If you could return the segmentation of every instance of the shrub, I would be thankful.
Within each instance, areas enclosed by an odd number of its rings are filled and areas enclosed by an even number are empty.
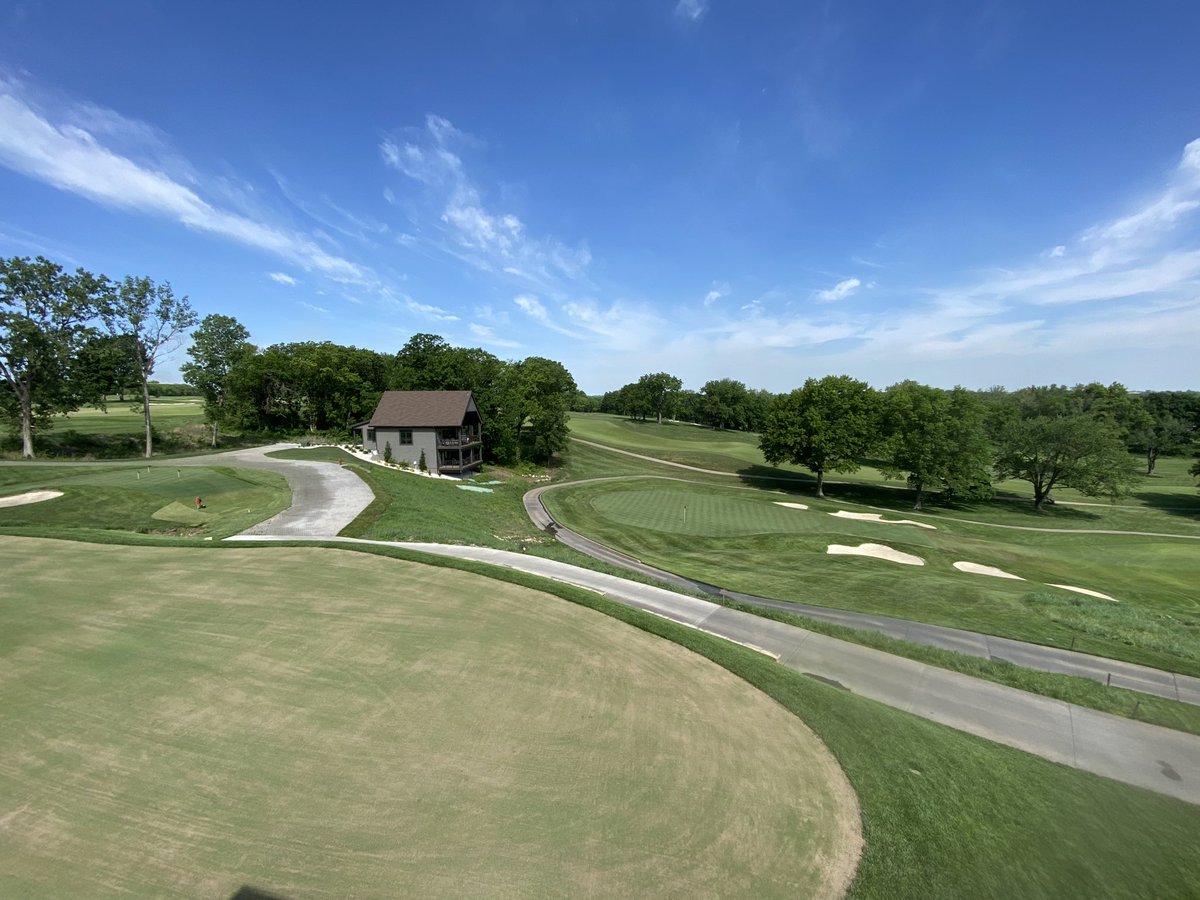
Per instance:
[[[425,472],[428,470],[426,460],[425,452],[422,448],[419,458],[418,463],[418,467],[420,471]]]
[[[385,443],[383,458],[386,463],[391,463],[393,458],[393,453],[390,441]]]

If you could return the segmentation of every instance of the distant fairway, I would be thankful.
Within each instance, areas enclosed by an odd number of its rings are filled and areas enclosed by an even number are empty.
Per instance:
[[[0,537],[0,830],[0,871],[10,896],[180,895],[229,897],[243,884],[286,896],[627,896],[670,895],[822,896],[844,889],[856,846],[857,813],[852,793],[829,753],[796,717],[728,672],[668,642],[545,594],[457,571],[344,552],[314,549],[149,549]]]
[[[828,513],[863,507],[774,490],[688,482],[684,472],[676,479],[617,480],[557,488],[543,497],[558,522],[653,565],[722,587],[775,598],[883,614],[1064,647],[1153,665],[1172,671],[1200,674],[1200,602],[1194,590],[1200,574],[1200,541],[1171,538],[1020,531],[952,521],[953,514],[921,516],[933,529],[839,518]],[[926,560],[924,567],[900,567],[881,560],[828,556],[828,546],[879,543]],[[993,566],[1027,579],[1015,581],[962,573],[951,566],[959,560]],[[1051,585],[1068,584],[1107,593],[1121,600],[1115,607],[1105,601],[1071,598],[1077,606],[1064,610],[1070,594]],[[799,500],[809,504],[809,510],[790,509],[777,504]]]

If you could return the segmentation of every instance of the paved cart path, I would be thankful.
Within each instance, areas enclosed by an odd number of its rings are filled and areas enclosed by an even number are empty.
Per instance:
[[[591,480],[541,486],[526,493],[524,499],[525,510],[534,523],[574,549],[607,563],[634,571],[681,589],[720,596],[744,604],[796,614],[854,628],[879,632],[895,638],[979,657],[1004,660],[1031,669],[1088,678],[1114,686],[1200,706],[1200,678],[1170,672],[1142,665],[948,627],[921,623],[879,614],[870,614],[756,596],[728,590],[658,569],[577,533],[554,521],[541,500],[545,492],[557,488],[604,481],[627,480],[634,476],[610,476]],[[661,476],[635,476],[641,478],[656,478]]]

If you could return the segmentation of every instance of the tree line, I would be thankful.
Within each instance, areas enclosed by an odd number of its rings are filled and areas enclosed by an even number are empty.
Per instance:
[[[562,363],[540,357],[504,361],[483,349],[451,347],[440,335],[416,334],[394,355],[325,341],[275,344],[261,349],[250,343],[248,330],[232,316],[212,314],[199,319],[186,296],[177,297],[169,284],[128,276],[119,282],[78,269],[73,274],[43,257],[0,259],[0,413],[20,435],[22,457],[34,457],[34,434],[51,426],[52,418],[91,405],[103,406],[107,397],[139,394],[145,424],[144,453],[148,458],[154,449],[150,396],[164,389],[150,379],[158,362],[193,333],[187,361],[181,368],[185,382],[201,396],[214,447],[222,429],[271,433],[304,431],[346,437],[350,426],[370,418],[384,390],[472,390],[482,415],[486,458],[496,462],[547,461],[567,444],[567,412],[578,387]]]
[[[730,378],[707,382],[699,392],[684,391],[680,378],[655,372],[597,398],[576,398],[575,408],[615,413],[637,420],[672,418],[715,427],[757,432],[766,462],[800,464],[815,473],[817,496],[822,496],[826,473],[852,473],[868,458],[889,478],[903,478],[914,491],[918,510],[930,490],[947,497],[991,496],[993,479],[1019,479],[1032,485],[1036,508],[1043,509],[1055,487],[1071,487],[1089,496],[1119,497],[1133,485],[1136,473],[1129,452],[1143,455],[1146,475],[1153,475],[1158,456],[1189,454],[1200,436],[1200,392],[1186,391],[1132,394],[1121,385],[1035,386],[1011,392],[999,387],[981,391],[937,389],[908,380],[880,391],[846,375],[807,380],[802,387],[782,395],[753,390]],[[1200,461],[1190,471],[1200,477]]]

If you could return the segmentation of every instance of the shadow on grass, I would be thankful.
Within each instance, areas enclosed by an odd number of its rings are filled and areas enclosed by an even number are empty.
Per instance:
[[[1196,520],[1200,520],[1200,494],[1191,496],[1186,494],[1143,491],[1133,493],[1131,496],[1143,503],[1148,507],[1163,512]]]
[[[1002,495],[988,500],[950,497],[935,491],[927,491],[921,500],[925,511],[941,510],[964,514],[986,515],[997,508],[1051,528],[1055,522],[1075,524],[1096,521],[1102,517],[1097,513],[1085,508],[1063,505],[1051,505],[1038,512],[1030,498]],[[889,509],[898,512],[912,512],[914,507],[915,491],[903,485],[836,481],[835,475],[823,486],[826,499]],[[744,484],[762,488],[768,487],[791,495],[810,498],[815,497],[815,477],[766,466],[752,466],[737,471]],[[782,475],[787,481],[773,481]]]

